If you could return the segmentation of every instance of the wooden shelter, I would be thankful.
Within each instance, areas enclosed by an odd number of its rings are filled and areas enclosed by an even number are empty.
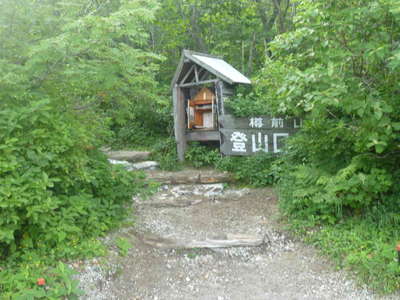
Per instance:
[[[220,125],[219,121],[225,113],[224,104],[224,99],[233,95],[235,85],[242,84],[251,84],[250,80],[229,64],[220,58],[211,55],[184,50],[179,64],[172,82],[174,115],[174,121],[175,137],[177,142],[178,158],[183,161],[188,141],[221,141]]]

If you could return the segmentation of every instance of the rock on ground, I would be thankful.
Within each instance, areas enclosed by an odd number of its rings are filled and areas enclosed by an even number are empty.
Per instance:
[[[136,211],[135,226],[127,226],[106,237],[105,242],[111,246],[110,254],[105,263],[101,264],[92,261],[86,262],[80,272],[81,286],[87,293],[82,299],[122,299],[166,299],[230,299],[246,300],[267,299],[381,299],[363,287],[359,287],[342,271],[336,271],[328,260],[317,255],[314,249],[291,238],[277,221],[277,200],[272,189],[224,189],[224,184],[216,185],[195,185],[161,186],[158,193],[149,199],[141,198],[132,199]],[[202,240],[222,235],[232,233],[267,237],[262,245],[257,247],[239,247],[211,249],[161,249],[152,247],[143,242],[141,236],[150,234],[157,238],[168,238]],[[124,237],[134,245],[126,257],[119,256],[113,241],[118,237]],[[398,299],[384,296],[382,299]]]

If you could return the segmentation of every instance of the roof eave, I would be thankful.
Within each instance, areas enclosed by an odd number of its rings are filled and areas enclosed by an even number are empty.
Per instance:
[[[171,84],[171,89],[174,88],[174,87],[177,82],[179,78],[179,76],[182,71],[185,61],[186,58],[190,60],[194,63],[204,68],[208,71],[213,74],[218,78],[226,82],[231,85],[236,84],[247,84],[251,85],[251,81],[247,82],[242,82],[232,81],[232,80],[216,70],[209,65],[204,63],[198,59],[193,55],[197,55],[202,56],[213,58],[222,59],[221,57],[216,56],[184,49],[182,53],[180,61],[172,81]]]
[[[173,89],[178,80],[178,79],[183,67],[185,58],[185,49],[181,55],[180,61],[178,65],[177,69],[171,82],[171,89]]]

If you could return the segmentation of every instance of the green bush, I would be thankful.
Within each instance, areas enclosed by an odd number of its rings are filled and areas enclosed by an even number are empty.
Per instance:
[[[400,109],[398,98],[399,90],[400,59],[398,47],[394,46],[400,38],[400,13],[397,0],[381,0],[318,0],[313,1],[302,1],[293,31],[279,36],[270,44],[273,58],[267,59],[264,70],[258,75],[255,101],[268,106],[272,113],[298,117],[304,120],[301,132],[288,141],[287,154],[279,159],[273,167],[277,182],[281,209],[291,223],[303,226],[309,233],[311,241],[337,260],[338,264],[355,270],[361,279],[375,288],[387,292],[399,288],[399,268],[396,264],[394,246],[399,236],[399,206],[400,192],[398,186],[400,157],[399,153]]]
[[[218,148],[202,145],[199,143],[192,143],[186,153],[185,157],[190,164],[197,168],[206,167],[214,167],[222,171],[231,172],[238,184],[244,184],[256,187],[260,187],[272,185],[274,181],[274,177],[273,162],[276,160],[276,156],[268,153],[261,152],[253,156],[242,157],[226,156],[225,157],[221,155]]]
[[[245,184],[256,187],[260,187],[272,185],[274,181],[273,163],[276,159],[276,156],[266,153],[260,153],[254,156],[242,157],[225,157],[219,161],[216,165],[217,168],[221,170],[226,171],[233,173],[235,179],[240,183]]]
[[[60,259],[69,259],[83,255],[94,254],[99,246],[93,239],[116,225],[127,214],[126,206],[133,194],[144,187],[140,176],[131,174],[120,168],[109,164],[104,154],[97,150],[96,139],[80,122],[74,122],[75,117],[65,112],[60,112],[52,107],[48,101],[30,101],[24,106],[14,105],[0,111],[0,261],[0,294],[20,293],[16,287],[20,286],[28,289],[34,286],[34,278],[26,278],[26,274],[35,274],[35,267],[44,270]],[[11,277],[14,282],[5,280]]]
[[[66,122],[69,116],[50,109],[49,104],[45,102],[34,102],[29,107],[6,109],[0,112],[0,176],[1,180],[0,191],[1,196],[0,241],[3,259],[21,249],[36,249],[52,247],[88,236],[96,235],[108,229],[124,212],[123,205],[134,191],[131,184],[133,178],[127,174],[112,167],[103,155],[96,150],[90,137],[82,128],[72,122]]]
[[[271,44],[273,59],[267,59],[264,69],[257,75],[254,101],[269,107],[273,113],[303,118],[303,127],[300,134],[289,142],[288,152],[276,166],[282,208],[288,214],[301,215],[305,218],[333,223],[347,216],[358,215],[395,194],[397,166],[400,162],[399,149],[399,116],[398,87],[400,62],[398,52],[392,42],[400,38],[400,26],[387,26],[387,24],[400,24],[400,15],[395,1],[389,0],[382,1],[370,0],[366,1],[318,0],[300,3],[294,31],[279,36]]]
[[[190,162],[193,166],[197,168],[210,166],[214,166],[221,158],[221,156],[218,149],[203,145],[197,142],[192,142],[189,146],[185,154],[185,159]]]
[[[165,170],[172,171],[181,169],[181,164],[179,163],[176,148],[176,143],[174,138],[163,138],[152,146],[152,153],[151,157],[155,160],[160,163],[160,169]]]
[[[400,235],[400,223],[399,214],[398,212],[395,220],[381,215],[377,219],[376,212],[371,212],[361,217],[349,218],[338,224],[330,225],[326,225],[319,230],[310,230],[305,240],[320,249],[322,253],[331,257],[338,267],[349,269],[355,272],[360,283],[368,283],[369,287],[375,290],[388,293],[393,292],[400,288],[400,268],[397,261],[397,255],[395,248],[397,242]],[[382,223],[383,219],[392,222]]]

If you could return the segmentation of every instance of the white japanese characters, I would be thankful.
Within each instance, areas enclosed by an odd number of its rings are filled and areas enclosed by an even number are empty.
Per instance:
[[[252,117],[254,118],[250,118],[249,126],[252,128],[262,128],[263,126],[263,118],[257,117]]]
[[[268,135],[265,134],[263,140],[263,135],[260,131],[257,135],[258,139],[256,141],[256,134],[252,134],[252,153],[260,151],[268,152]]]
[[[284,119],[280,118],[272,118],[271,121],[271,127],[274,128],[284,128]]]
[[[275,133],[274,132],[273,137],[274,153],[277,153],[282,152],[282,149],[280,148],[279,141],[277,140],[286,138],[290,135],[287,133]]]
[[[295,119],[293,120],[294,124],[294,128],[301,128],[303,124],[302,119]]]
[[[269,117],[252,117],[240,120],[239,125],[241,129],[222,129],[226,132],[224,135],[226,139],[223,143],[226,150],[223,154],[234,155],[250,155],[261,151],[268,153],[281,153],[285,142],[284,140],[289,137],[294,130],[302,127],[302,121],[300,118],[294,119],[286,119],[278,117]]]
[[[246,143],[248,140],[245,133],[244,133],[236,131],[232,133],[231,137],[230,141],[231,140],[233,146],[232,148],[232,152],[246,152]]]

